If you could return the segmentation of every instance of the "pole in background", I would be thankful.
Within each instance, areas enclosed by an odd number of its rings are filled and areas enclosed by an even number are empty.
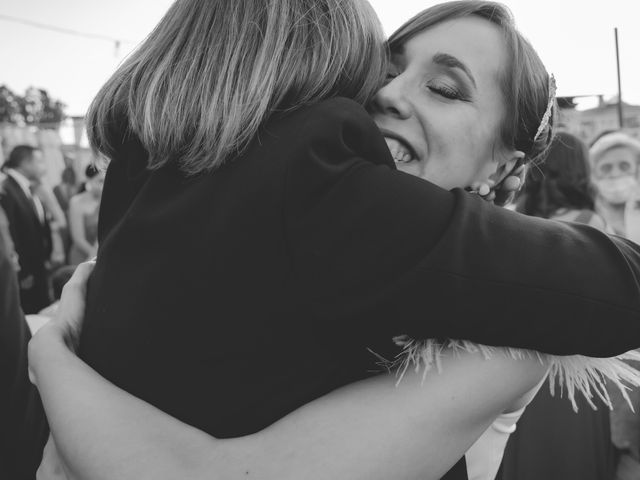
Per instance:
[[[621,88],[621,82],[620,67],[619,52],[618,31],[617,26],[614,30],[615,40],[616,57],[617,71],[618,93],[618,114],[619,128],[624,128],[623,115],[622,97]]]

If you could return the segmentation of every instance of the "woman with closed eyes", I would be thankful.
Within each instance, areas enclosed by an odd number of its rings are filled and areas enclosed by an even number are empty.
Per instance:
[[[531,46],[516,31],[509,13],[496,3],[467,1],[438,5],[414,17],[389,39],[392,66],[386,83],[369,82],[379,64],[375,46],[350,50],[349,35],[370,33],[373,24],[346,25],[339,9],[364,8],[359,2],[338,2],[326,8],[293,1],[271,3],[262,11],[250,2],[221,3],[178,2],[149,38],[99,94],[89,117],[94,144],[111,158],[103,194],[100,249],[96,266],[84,265],[71,283],[59,318],[36,335],[30,346],[32,376],[42,395],[53,433],[40,474],[52,475],[59,460],[71,477],[86,478],[466,478],[489,478],[495,471],[508,430],[549,369],[566,372],[557,357],[477,344],[533,349],[549,354],[618,355],[640,343],[637,247],[588,228],[530,219],[489,205],[463,188],[484,194],[525,163],[541,159],[553,135],[553,83]],[[212,129],[220,119],[191,111],[203,90],[187,89],[190,74],[213,83],[214,92],[224,92],[221,112],[230,112],[231,95],[263,101],[270,110],[244,148],[224,150],[224,130],[213,136],[217,155],[197,153],[211,139],[200,132],[204,118]],[[205,67],[220,46],[186,65],[188,77],[172,78],[170,56],[193,47],[206,50],[208,36],[224,32],[197,26],[211,20],[241,37],[220,39],[243,52],[243,62],[220,67],[229,78],[240,71],[253,77],[224,91],[225,78]],[[345,78],[303,67],[304,61],[319,62],[334,47],[343,52],[341,70],[366,64],[367,82],[356,67]],[[267,41],[255,42],[239,27],[263,13],[253,24],[269,39],[286,22],[285,55]],[[418,362],[419,372],[407,369],[397,387],[394,375],[372,375],[378,357],[395,358],[403,365]],[[615,377],[634,378],[613,360],[582,360],[581,369],[596,368]],[[185,92],[189,95],[154,105],[144,88]],[[85,282],[92,270],[78,359],[71,351],[81,324]],[[175,118],[190,124],[183,137],[159,134]],[[273,93],[247,97],[257,84],[273,86]],[[315,54],[297,58],[303,37]],[[296,41],[297,28],[312,28]],[[160,48],[168,32],[175,41]],[[334,37],[324,35],[331,19]],[[330,45],[313,43],[315,33]],[[432,338],[465,340],[437,343]],[[166,235],[169,224],[179,235]]]

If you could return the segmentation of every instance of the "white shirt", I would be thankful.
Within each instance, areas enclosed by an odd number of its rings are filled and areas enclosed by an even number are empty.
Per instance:
[[[9,168],[5,172],[16,181],[23,191],[27,197],[32,200],[35,209],[38,217],[41,223],[44,223],[45,217],[45,213],[44,208],[40,200],[37,196],[32,194],[31,189],[31,181],[21,173],[14,169]]]

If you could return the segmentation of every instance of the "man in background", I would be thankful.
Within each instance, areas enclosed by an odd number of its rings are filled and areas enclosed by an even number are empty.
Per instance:
[[[38,185],[46,170],[42,154],[37,148],[26,145],[19,145],[12,150],[3,168],[7,176],[0,186],[0,204],[6,215],[9,225],[9,230],[18,258],[20,269],[18,273],[21,306],[25,314],[36,313],[50,304],[50,298],[47,277],[47,264],[52,251],[51,232],[46,212],[39,198],[33,193],[33,189]]]

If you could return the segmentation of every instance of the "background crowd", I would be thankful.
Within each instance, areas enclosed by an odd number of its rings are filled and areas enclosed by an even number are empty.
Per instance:
[[[62,286],[70,276],[77,264],[95,256],[97,252],[97,225],[104,174],[91,164],[76,169],[69,158],[56,184],[49,182],[47,176],[51,166],[41,146],[36,142],[29,144],[17,144],[5,149],[8,153],[0,171],[0,246],[11,260],[18,280],[22,308],[25,314],[50,316],[55,310],[55,301],[59,297]]]
[[[612,408],[598,401],[595,409],[580,398],[577,411],[559,394],[552,396],[548,388],[542,388],[519,421],[517,430],[511,436],[505,452],[501,473],[504,480],[564,479],[611,479],[628,480],[640,478],[640,420],[624,401],[618,391],[609,389],[612,400]],[[640,224],[640,191],[638,187],[638,167],[640,163],[640,142],[622,131],[605,131],[595,138],[589,146],[572,134],[565,132],[558,133],[546,160],[532,168],[514,206],[521,213],[549,219],[585,223],[608,233],[624,236],[639,243],[638,228]],[[633,390],[629,393],[636,412],[640,410],[640,392]]]

